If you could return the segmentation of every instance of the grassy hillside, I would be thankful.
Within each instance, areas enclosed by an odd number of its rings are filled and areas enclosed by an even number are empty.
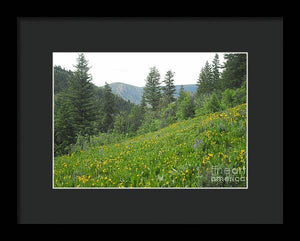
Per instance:
[[[243,104],[222,112],[207,115],[176,123],[158,131],[135,137],[120,143],[97,147],[71,154],[55,158],[54,163],[54,187],[61,187],[213,187],[224,186],[233,187],[237,186],[242,187],[246,186],[246,104]]]

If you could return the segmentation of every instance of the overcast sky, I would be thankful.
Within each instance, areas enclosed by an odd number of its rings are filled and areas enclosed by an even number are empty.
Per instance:
[[[156,66],[161,75],[161,81],[163,80],[167,71],[171,69],[175,74],[174,79],[175,85],[188,84],[196,84],[200,72],[206,61],[212,61],[216,53],[212,52],[207,53],[201,52],[183,52],[174,53],[162,52],[125,52],[83,52],[91,68],[89,72],[92,76],[93,80],[91,81],[98,86],[102,86],[106,83],[121,82],[141,87],[145,85],[145,81],[151,67]],[[55,52],[53,55],[53,65],[59,65],[68,70],[75,70],[74,66],[79,53]],[[221,65],[223,62],[223,53],[218,53]]]

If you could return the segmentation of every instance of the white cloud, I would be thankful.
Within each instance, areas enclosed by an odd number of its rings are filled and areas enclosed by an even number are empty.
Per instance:
[[[206,61],[212,61],[216,53],[214,52],[149,52],[83,52],[91,67],[90,72],[93,78],[93,83],[98,86],[103,86],[105,82],[110,83],[117,82],[121,82],[137,86],[145,86],[145,80],[151,67],[156,66],[161,74],[161,81],[162,81],[167,71],[171,69],[175,74],[175,85],[188,84],[196,84],[200,72]],[[74,66],[79,53],[67,52],[55,52],[53,55],[53,65],[59,65],[64,68],[71,70],[75,70]],[[223,63],[223,53],[218,53],[220,58],[220,62]]]

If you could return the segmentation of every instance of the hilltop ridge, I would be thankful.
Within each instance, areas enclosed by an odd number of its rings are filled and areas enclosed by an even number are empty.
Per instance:
[[[123,99],[128,100],[136,104],[139,104],[141,100],[144,87],[140,87],[129,84],[124,83],[120,82],[114,82],[108,85],[112,88],[112,92],[122,97]],[[186,91],[194,93],[197,89],[197,85],[195,84],[186,84],[188,85],[183,85],[183,86],[185,90]],[[175,85],[176,89],[175,97],[176,96],[178,96],[181,85]]]

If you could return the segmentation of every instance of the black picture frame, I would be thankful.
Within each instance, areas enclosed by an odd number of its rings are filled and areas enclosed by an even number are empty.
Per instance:
[[[51,224],[62,223],[147,223],[192,224],[215,223],[283,223],[283,18],[128,18],[25,18],[17,18],[18,98],[18,208],[17,223],[47,223]],[[249,178],[248,189],[242,190],[123,190],[52,190],[52,52],[69,52],[195,52],[248,52],[248,154]]]

